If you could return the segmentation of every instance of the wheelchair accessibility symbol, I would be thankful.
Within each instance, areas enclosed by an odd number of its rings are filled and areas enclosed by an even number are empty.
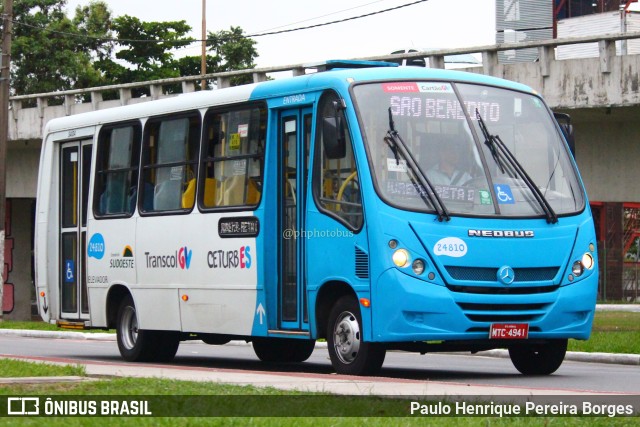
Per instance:
[[[494,188],[497,199],[499,204],[516,204],[511,190],[509,185],[503,184],[494,184]]]
[[[65,272],[64,270],[65,283],[74,283],[75,281],[75,264],[73,260],[66,260],[65,263]]]

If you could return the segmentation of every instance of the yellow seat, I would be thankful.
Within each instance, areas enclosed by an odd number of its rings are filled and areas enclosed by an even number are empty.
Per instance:
[[[205,207],[212,207],[216,206],[216,200],[217,180],[213,178],[205,178],[204,196],[203,201]]]
[[[191,209],[194,205],[195,200],[196,180],[192,178],[188,183],[186,190],[182,193],[182,209]]]
[[[255,180],[250,178],[249,181],[247,199],[247,204],[250,205],[255,205],[259,203],[261,193],[260,192],[255,181]]]
[[[216,202],[215,198],[217,182],[216,179],[210,178],[205,178],[204,197],[203,199],[205,207],[212,207],[216,206],[215,202]],[[196,179],[191,179],[188,184],[187,187],[182,196],[182,208],[189,209],[193,207],[195,202],[196,186]]]

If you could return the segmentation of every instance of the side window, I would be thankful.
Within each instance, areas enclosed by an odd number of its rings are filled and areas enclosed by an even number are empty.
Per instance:
[[[341,100],[334,92],[326,92],[320,100],[316,136],[316,142],[314,184],[314,193],[320,208],[326,213],[335,217],[354,229],[359,229],[363,222],[363,212],[357,170],[350,137]]]
[[[205,117],[204,140],[201,169],[203,176],[199,190],[199,201],[201,208],[206,209],[224,207],[255,206],[259,204],[262,192],[264,152],[266,134],[267,110],[262,106],[253,106],[229,111],[209,111]]]
[[[143,155],[143,173],[140,185],[141,189],[140,209],[145,213],[187,210],[193,209],[195,197],[197,158],[201,126],[200,115],[196,113],[190,116],[170,117],[150,120],[145,128]]]
[[[114,126],[106,126],[99,133],[94,199],[94,215],[98,217],[121,216],[131,215],[135,209],[137,194],[138,166],[141,135],[140,124],[133,124]]]

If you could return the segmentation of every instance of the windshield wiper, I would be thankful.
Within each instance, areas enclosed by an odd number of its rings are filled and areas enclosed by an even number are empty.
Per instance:
[[[399,164],[399,153],[405,160],[407,165],[413,173],[413,175],[418,179],[420,187],[425,191],[418,190],[418,192],[425,202],[429,202],[435,208],[438,215],[438,220],[442,222],[443,220],[450,221],[450,215],[444,203],[438,195],[434,186],[423,172],[397,131],[393,120],[391,108],[388,111],[389,117],[389,129],[384,140],[388,145],[393,153],[397,164]],[[413,184],[417,186],[413,178],[409,175]]]
[[[502,173],[508,172],[509,176],[516,177],[519,175],[524,182],[531,191],[545,214],[548,223],[554,224],[558,222],[557,215],[543,194],[521,164],[498,135],[492,135],[488,130],[485,123],[477,108],[476,111],[476,117],[485,140],[485,142]]]

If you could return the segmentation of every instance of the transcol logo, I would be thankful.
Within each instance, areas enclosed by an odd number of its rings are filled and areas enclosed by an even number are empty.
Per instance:
[[[145,252],[146,262],[146,267],[149,268],[156,269],[179,268],[183,270],[191,268],[190,266],[192,255],[192,250],[189,250],[187,245],[176,250],[174,254],[166,255],[154,255],[149,252]]]
[[[192,251],[190,250],[185,246],[186,247],[181,247],[178,252],[178,262],[181,269],[189,269],[192,255]]]

